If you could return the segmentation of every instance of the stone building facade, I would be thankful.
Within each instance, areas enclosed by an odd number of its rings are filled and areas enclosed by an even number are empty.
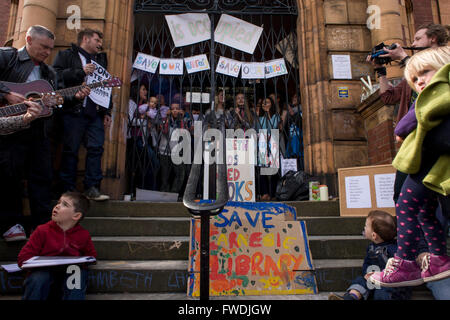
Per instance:
[[[430,22],[450,24],[450,2],[446,0],[297,0],[298,17],[297,24],[300,91],[302,96],[305,157],[305,171],[320,177],[321,183],[329,185],[331,195],[337,195],[337,169],[341,168],[376,164],[389,163],[395,155],[395,146],[393,142],[394,107],[381,105],[375,94],[362,104],[360,98],[362,90],[360,78],[371,74],[372,82],[376,82],[372,69],[365,61],[366,56],[373,46],[381,42],[411,44],[413,35],[419,25]],[[8,23],[0,23],[0,40],[13,40],[13,46],[18,48],[24,45],[24,36],[28,27],[34,24],[41,24],[54,31],[57,37],[55,50],[50,63],[58,50],[66,48],[76,39],[76,30],[68,28],[76,17],[80,17],[81,28],[92,27],[103,31],[105,35],[103,43],[108,55],[110,73],[120,77],[124,84],[120,89],[113,89],[113,126],[106,136],[106,143],[102,166],[105,178],[101,188],[115,199],[121,198],[125,188],[125,178],[126,122],[133,53],[134,23],[134,0],[0,0],[0,10],[10,10]],[[350,55],[352,79],[333,79],[332,55]],[[397,66],[390,66],[387,75],[393,80],[401,78],[402,72]],[[368,28],[369,18],[379,18],[379,28]],[[374,17],[368,8],[379,8],[379,15]],[[80,171],[84,164],[80,160]],[[339,94],[343,89],[346,94]]]

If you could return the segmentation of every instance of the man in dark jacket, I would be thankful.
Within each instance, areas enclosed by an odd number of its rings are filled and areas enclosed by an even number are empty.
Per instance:
[[[27,228],[34,228],[50,219],[51,205],[51,192],[52,170],[50,150],[49,133],[50,118],[42,118],[32,122],[29,128],[8,135],[0,136],[0,203],[2,232],[13,223],[19,223],[7,231],[4,236],[7,241],[23,240],[26,236],[24,228],[20,223],[25,224]],[[46,80],[56,89],[57,84],[55,72],[44,62],[49,56],[54,46],[54,34],[46,28],[41,26],[32,26],[27,30],[25,47],[18,50],[14,48],[0,48],[0,81],[23,83],[41,79]],[[12,91],[4,84],[0,83],[0,102],[6,104],[14,104],[23,102],[25,98],[22,94]],[[22,179],[27,179],[27,189],[31,214],[31,225],[26,224],[23,216],[22,199],[25,195],[23,190]],[[90,92],[86,91],[77,94],[77,98],[81,99]]]
[[[84,183],[85,193],[88,198],[97,201],[108,200],[110,196],[102,195],[99,191],[100,183],[102,179],[101,161],[103,153],[103,147],[105,136],[105,128],[109,127],[111,123],[110,109],[104,108],[94,103],[89,96],[82,101],[74,100],[65,101],[62,117],[64,134],[63,139],[63,151],[60,172],[60,176],[63,186],[63,191],[75,191],[79,148],[83,140],[87,150]],[[65,87],[70,87],[80,85],[85,82],[87,77],[95,71],[94,61],[106,69],[107,65],[106,55],[101,54],[103,34],[98,30],[86,29],[79,32],[78,37],[78,45],[72,44],[71,48],[58,53],[53,65],[58,75],[63,81]]]

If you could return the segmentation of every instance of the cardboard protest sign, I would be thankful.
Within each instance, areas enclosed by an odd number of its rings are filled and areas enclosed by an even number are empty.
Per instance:
[[[107,109],[109,108],[110,101],[111,97],[112,89],[111,87],[97,87],[99,88],[92,89],[89,97],[93,102]],[[106,69],[99,64],[92,60],[91,63],[95,64],[95,70],[92,74],[87,77],[86,84],[91,84],[109,79],[111,79],[111,76]]]
[[[211,217],[210,232],[210,295],[214,296],[223,295],[259,295],[314,294],[318,292],[309,245],[306,226],[304,221],[296,221],[296,213],[294,208],[284,204],[229,202],[221,214]],[[188,296],[199,296],[200,261],[200,226],[199,219],[191,219],[191,234],[190,238]]]
[[[223,13],[215,30],[214,41],[248,53],[252,55],[263,31],[263,28],[257,26],[240,19],[234,17]]]
[[[279,58],[281,59],[272,60],[265,63],[265,78],[267,79],[283,75],[288,73],[284,58]]]
[[[176,47],[180,47],[208,40],[211,38],[211,24],[210,19],[208,14],[194,13],[185,13],[187,14],[171,15],[166,15],[165,18],[168,24],[171,35],[173,40]]]
[[[133,69],[134,68],[151,73],[156,73],[157,68],[160,61],[160,58],[159,58],[139,52],[137,56],[133,65]]]
[[[189,74],[202,71],[209,70],[210,68],[209,62],[207,57],[205,53],[200,55],[189,57],[184,59],[186,67],[186,69]]]
[[[161,59],[159,72],[160,74],[169,75],[183,75],[184,68],[183,65],[183,59]]]
[[[242,62],[224,57],[221,56],[219,60],[217,65],[216,72],[219,73],[238,78],[242,63]]]
[[[229,191],[229,201],[256,201],[255,196],[256,192],[255,187],[255,144],[253,139],[226,139],[226,150],[227,172],[227,176]]]
[[[243,62],[241,68],[242,72],[241,77],[243,79],[264,79],[265,77],[265,63],[263,62],[260,63],[256,62],[247,63]]]

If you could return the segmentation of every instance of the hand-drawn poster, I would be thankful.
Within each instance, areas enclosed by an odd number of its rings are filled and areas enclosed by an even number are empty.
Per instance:
[[[210,230],[210,296],[229,295],[276,295],[299,294],[314,294],[318,292],[309,245],[305,221],[297,221],[295,209],[284,204],[266,203],[229,202],[221,214],[211,217]],[[189,257],[189,265],[188,296],[199,296],[200,280],[200,224],[199,219],[191,219],[191,233]]]
[[[242,62],[224,57],[221,56],[219,59],[216,70],[217,73],[219,73],[238,78],[242,63]]]
[[[211,35],[211,24],[210,19],[208,14],[196,13],[185,13],[187,14],[170,15],[166,15],[165,18],[168,24],[171,35],[173,40],[176,47],[180,47],[204,41],[210,39]]]
[[[147,72],[155,74],[160,61],[160,58],[159,58],[139,52],[137,56],[133,65],[133,68],[141,70]]]
[[[214,33],[214,41],[248,53],[252,55],[263,31],[263,28],[226,14],[222,14]]]
[[[254,202],[256,201],[255,178],[255,156],[254,152],[255,148],[255,144],[253,139],[226,139],[226,152],[227,176],[229,191],[229,201],[249,201]]]
[[[169,75],[183,75],[183,59],[161,59],[159,72],[160,74]]]
[[[209,62],[207,57],[205,53],[200,55],[189,57],[184,59],[186,65],[186,69],[189,74],[202,71],[209,70],[210,68]]]

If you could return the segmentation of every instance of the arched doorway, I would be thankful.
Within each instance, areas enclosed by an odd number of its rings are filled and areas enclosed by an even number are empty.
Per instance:
[[[204,0],[190,1],[152,1],[136,0],[134,7],[135,21],[133,62],[139,53],[162,59],[181,59],[206,54],[209,60],[210,70],[204,72],[192,73],[185,72],[177,75],[162,74],[157,69],[153,73],[140,70],[133,70],[130,100],[134,100],[136,105],[128,114],[128,135],[126,167],[129,174],[128,192],[134,193],[135,187],[162,191],[161,182],[164,177],[159,170],[167,164],[167,158],[161,158],[161,133],[150,128],[152,121],[139,112],[139,105],[149,100],[153,96],[159,96],[160,104],[169,106],[177,101],[193,119],[193,114],[199,114],[200,120],[205,115],[216,95],[223,94],[225,109],[235,110],[238,103],[237,96],[243,96],[252,112],[256,112],[260,99],[265,99],[272,95],[280,121],[280,151],[284,158],[296,158],[298,171],[304,169],[301,105],[292,105],[294,96],[301,102],[297,34],[298,9],[296,1],[237,1],[233,0],[211,1]],[[196,33],[211,32],[211,39],[221,17],[226,14],[263,28],[262,32],[253,54],[247,53],[230,46],[210,40],[200,42],[180,47],[176,47],[165,16],[185,13],[198,13],[207,14],[211,24],[209,30],[203,25],[197,25]],[[241,76],[233,76],[216,72],[216,68],[221,57],[247,63],[263,63],[280,59],[285,60],[286,74],[265,79],[246,79]],[[138,92],[143,86],[147,89],[146,96],[140,97]],[[265,117],[261,112],[261,117],[254,116],[252,126]],[[200,101],[194,101],[194,93],[199,96]],[[156,115],[164,119],[164,111]],[[187,97],[187,93],[192,93],[192,101]],[[231,124],[237,119],[229,119]]]

